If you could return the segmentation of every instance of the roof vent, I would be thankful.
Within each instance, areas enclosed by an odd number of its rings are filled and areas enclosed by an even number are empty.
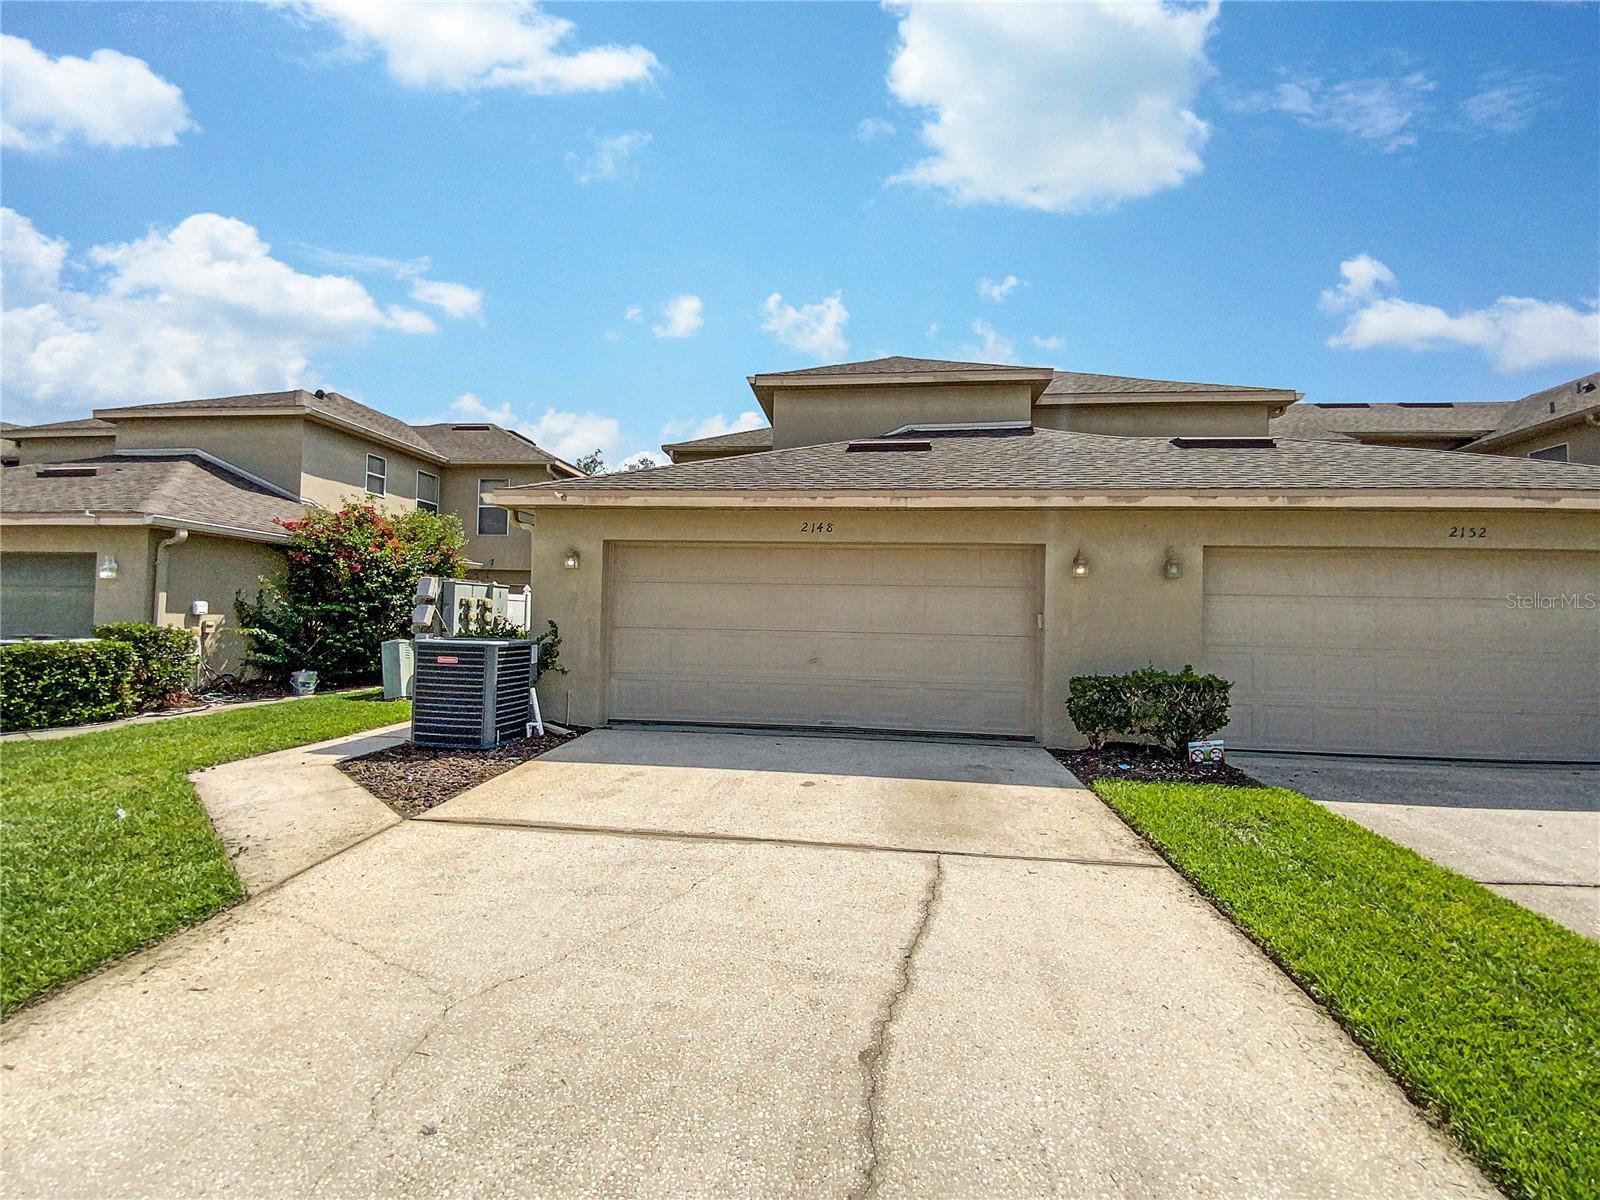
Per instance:
[[[457,431],[488,431],[493,428],[490,424],[477,423],[479,424],[456,424],[452,425],[452,430]]]
[[[851,441],[845,448],[848,453],[931,452],[931,442],[924,440],[911,440],[903,438]]]
[[[1582,394],[1586,394],[1594,392],[1596,388],[1596,383],[1592,380],[1582,380],[1577,383],[1576,388],[1577,393]]]
[[[327,393],[322,389],[317,389],[314,393],[315,399],[324,400],[327,398]]]
[[[1171,439],[1171,444],[1180,448],[1241,448],[1245,449],[1266,448],[1274,448],[1277,443],[1273,437],[1252,437],[1248,436],[1230,437],[1180,436]]]
[[[1367,409],[1371,407],[1370,403],[1356,402],[1345,403],[1343,402],[1330,402],[1326,403],[1316,403],[1312,406],[1322,409]]]
[[[1400,402],[1399,407],[1406,409],[1453,409],[1456,405],[1452,402]]]
[[[65,478],[88,477],[98,475],[102,469],[100,465],[75,463],[62,463],[43,466],[38,473],[39,478]]]

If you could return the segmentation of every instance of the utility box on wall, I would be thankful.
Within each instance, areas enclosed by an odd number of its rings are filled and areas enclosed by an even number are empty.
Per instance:
[[[461,748],[488,748],[526,735],[532,715],[531,691],[534,680],[534,646],[531,641],[466,638],[418,638],[415,642],[415,670],[411,733],[414,745]]]

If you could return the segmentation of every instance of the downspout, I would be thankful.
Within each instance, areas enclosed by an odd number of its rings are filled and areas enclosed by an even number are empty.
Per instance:
[[[168,537],[157,543],[155,557],[154,583],[152,597],[152,623],[159,625],[163,617],[167,587],[167,570],[168,562],[167,549],[185,542],[190,534],[187,528],[178,528]]]

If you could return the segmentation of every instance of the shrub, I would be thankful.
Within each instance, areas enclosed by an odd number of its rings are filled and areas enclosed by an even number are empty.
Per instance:
[[[381,643],[386,639],[410,636],[410,617],[417,580],[424,574],[458,577],[466,568],[464,535],[457,517],[416,510],[396,518],[365,503],[350,503],[338,511],[312,510],[305,518],[282,523],[290,534],[284,578],[268,581],[253,602],[240,595],[235,604],[247,641],[247,664],[279,681],[298,668],[318,671],[320,683],[337,684],[373,680],[381,672]]]
[[[108,720],[129,715],[134,711],[132,683],[137,656],[133,646],[119,640],[24,642],[0,647],[0,728],[7,730],[33,729]]]
[[[1182,757],[1189,742],[1207,737],[1227,725],[1231,682],[1216,675],[1199,675],[1187,664],[1181,672],[1173,673],[1149,667],[1120,675],[1075,677],[1069,681],[1068,716],[1096,749],[1111,732],[1155,741]]]
[[[558,663],[560,639],[558,627],[552,619],[547,621],[547,630],[535,636],[531,632],[515,625],[502,617],[474,619],[469,613],[464,613],[459,623],[457,637],[532,640],[535,645],[537,675],[542,677],[547,674],[566,674],[566,669]]]
[[[134,705],[142,709],[166,707],[188,691],[193,684],[198,657],[196,635],[187,628],[128,622],[100,625],[93,630],[95,637],[120,642],[131,646],[135,656],[131,685]]]

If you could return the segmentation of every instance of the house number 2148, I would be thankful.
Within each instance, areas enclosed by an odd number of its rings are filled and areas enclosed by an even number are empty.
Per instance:
[[[833,522],[826,522],[808,521],[802,523],[801,530],[804,533],[816,534],[829,533],[833,532]]]

